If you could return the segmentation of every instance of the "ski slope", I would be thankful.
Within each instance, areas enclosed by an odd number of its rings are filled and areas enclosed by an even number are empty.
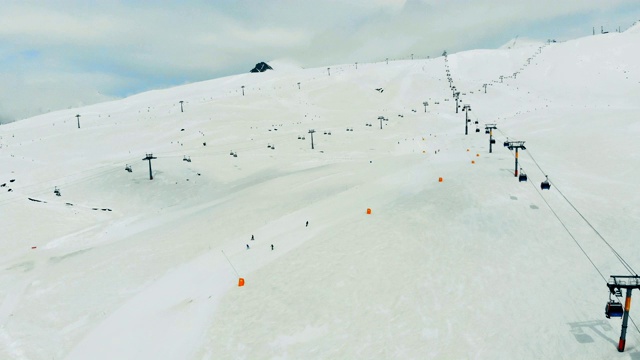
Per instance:
[[[0,221],[0,359],[634,359],[639,357],[640,331],[630,323],[625,353],[616,351],[622,321],[604,318],[608,275],[628,273],[583,217],[633,266],[640,267],[635,237],[640,231],[639,155],[640,27],[548,45],[526,41],[512,48],[469,51],[430,59],[335,65],[310,70],[289,66],[258,74],[244,74],[135,95],[126,99],[52,113],[0,126]],[[514,154],[501,145],[506,139],[527,141],[518,159],[530,182],[519,182],[514,176]],[[464,134],[465,112],[456,112],[445,68],[447,64],[463,104],[471,104],[469,134]],[[496,123],[493,153],[483,126]],[[539,191],[546,174],[553,183],[550,191]],[[152,154],[153,180],[149,180],[148,154]],[[631,317],[639,313],[632,304]]]

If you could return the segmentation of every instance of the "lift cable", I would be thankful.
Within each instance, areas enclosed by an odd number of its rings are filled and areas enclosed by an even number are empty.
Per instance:
[[[547,175],[542,169],[536,160],[535,160],[530,151],[528,151],[528,154],[531,158],[535,164],[542,173],[543,175],[547,176]]]
[[[609,243],[595,228],[584,216],[571,202],[560,190],[556,184],[553,184],[555,188],[558,192],[565,200],[579,215],[596,234],[610,249],[623,265],[631,274],[636,276],[638,275],[635,271]]]
[[[624,259],[600,233],[586,218],[575,206],[564,194],[555,183],[551,182],[555,188],[558,192],[564,199],[576,212],[595,233],[609,248],[622,264],[625,268],[632,275],[638,275],[628,262]],[[546,177],[546,174],[540,167],[533,157],[530,151],[527,152],[531,158],[541,171]]]
[[[536,192],[542,199],[553,214],[561,224],[566,231],[576,244],[598,273],[607,284],[607,280],[603,274],[595,264],[580,244],[575,237],[570,231],[562,220],[559,216],[547,201],[538,189],[536,185],[533,181],[529,179],[528,181],[534,188]],[[638,332],[640,334],[640,329],[629,314],[629,318]],[[622,302],[621,298],[614,294],[618,301],[618,302]]]
[[[575,237],[571,232],[566,225],[544,197],[540,192],[537,187],[531,179],[527,182],[531,183],[535,190],[542,199],[553,214],[573,240],[585,256],[596,270],[605,282],[607,282],[606,278],[586,252]]]
[[[562,192],[554,182],[550,182],[564,199],[576,212],[595,233],[607,246],[611,250],[614,255],[628,272],[633,275],[638,275],[635,271],[630,265],[613,247],[602,235],[586,218],[573,204]],[[546,172],[541,168],[539,164],[532,155],[530,149],[526,149],[528,154],[536,165],[545,176],[547,176]],[[508,139],[508,137],[503,131],[498,128],[497,130],[506,138]]]
[[[604,281],[608,283],[606,278],[573,235],[559,216],[547,201],[532,180],[528,179],[534,188],[536,192],[542,199],[550,210],[570,236]],[[565,200],[579,215],[610,249],[627,270],[632,274],[638,276],[631,267],[621,256],[604,238],[568,199],[558,188],[556,184],[553,184],[555,188]],[[540,171],[546,176],[547,175],[532,155],[528,148],[527,152]],[[640,329],[629,313],[629,319],[640,334]],[[507,139],[509,138],[500,128],[495,128]],[[614,294],[614,295],[620,303],[622,298]],[[513,150],[509,152],[513,154]]]

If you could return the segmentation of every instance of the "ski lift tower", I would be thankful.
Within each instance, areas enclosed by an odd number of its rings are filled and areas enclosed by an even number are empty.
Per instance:
[[[492,153],[492,144],[495,144],[495,139],[493,139],[492,135],[492,131],[497,128],[496,124],[486,124],[485,127],[485,133],[490,135],[489,148],[489,152]]]
[[[315,132],[315,130],[314,129],[310,129],[308,132],[311,136],[311,149],[313,150],[314,148],[313,135]]]
[[[518,178],[518,151],[519,149],[526,150],[526,148],[524,145],[525,141],[505,141],[504,146],[509,148],[509,150],[514,150],[515,148],[515,169],[514,176]]]
[[[468,135],[468,124],[470,121],[468,118],[468,111],[471,110],[471,106],[469,104],[465,104],[462,109],[464,112],[465,110],[465,135]]]
[[[624,352],[626,340],[626,333],[628,320],[631,301],[631,294],[633,289],[640,289],[640,276],[636,275],[629,276],[615,275],[611,275],[607,286],[612,294],[620,293],[622,289],[626,289],[626,295],[623,318],[622,328],[618,346],[618,352]]]
[[[149,161],[149,172],[150,180],[153,180],[152,172],[151,161],[153,159],[157,159],[157,157],[154,157],[153,154],[149,153],[147,153],[145,158],[141,160],[148,161]]]

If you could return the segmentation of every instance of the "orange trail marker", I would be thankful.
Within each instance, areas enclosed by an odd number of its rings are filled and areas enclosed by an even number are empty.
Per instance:
[[[238,286],[241,287],[243,287],[245,285],[245,281],[244,278],[239,278],[238,282]]]
[[[367,208],[366,213],[367,214],[369,214],[369,216],[372,212],[373,211],[369,208]]]
[[[438,181],[440,182],[443,182],[443,178],[441,177],[440,176]]]

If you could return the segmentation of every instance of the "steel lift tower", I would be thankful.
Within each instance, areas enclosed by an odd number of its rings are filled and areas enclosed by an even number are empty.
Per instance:
[[[524,145],[525,141],[505,141],[504,146],[509,148],[509,150],[515,150],[515,169],[514,176],[518,178],[518,158],[519,156],[518,151],[519,149],[526,150],[526,148]]]
[[[623,315],[618,310],[621,305],[615,301],[610,301],[605,308],[605,313],[608,317],[612,316],[619,317],[618,315],[622,315],[623,320],[621,333],[618,346],[618,352],[624,352],[626,340],[626,333],[631,302],[632,289],[640,289],[640,276],[636,275],[627,276],[619,275],[611,275],[610,278],[611,278],[607,284],[611,294],[621,295],[621,289],[626,289],[626,296]]]

